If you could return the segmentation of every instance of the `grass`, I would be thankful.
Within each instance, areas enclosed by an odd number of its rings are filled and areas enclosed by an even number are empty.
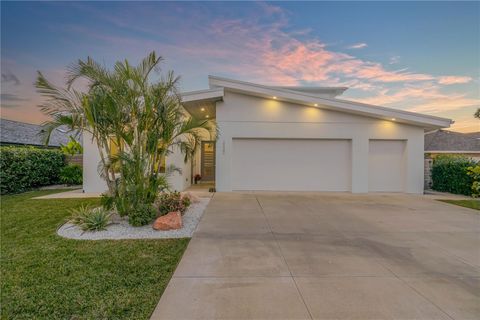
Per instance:
[[[473,209],[480,210],[480,200],[438,200],[440,201],[456,205]]]
[[[35,200],[30,198],[60,191],[58,190],[32,192],[1,197],[1,303],[1,319],[148,319],[173,273],[188,243],[189,239],[159,240],[129,240],[81,241],[62,238],[56,235],[56,230],[69,216],[69,209],[77,208],[83,204],[97,204],[99,199],[67,199]]]

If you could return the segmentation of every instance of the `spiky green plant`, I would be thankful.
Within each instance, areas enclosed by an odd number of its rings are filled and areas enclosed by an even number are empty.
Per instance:
[[[152,73],[159,70],[159,64],[163,60],[152,51],[138,66],[132,66],[127,60],[116,62],[113,70],[109,70],[92,59],[80,60],[69,68],[66,88],[59,88],[53,85],[39,72],[36,84],[38,89],[47,99],[40,108],[53,119],[45,124],[47,135],[60,126],[66,126],[71,129],[89,133],[96,144],[101,158],[99,172],[106,182],[117,211],[122,215],[127,215],[137,207],[152,206],[161,191],[168,187],[165,175],[161,173],[158,163],[177,148],[185,155],[185,160],[192,156],[200,142],[202,134],[206,133],[213,137],[215,133],[215,127],[211,121],[197,119],[190,116],[181,105],[181,98],[177,89],[179,79],[171,71],[154,82],[150,81]],[[79,80],[84,80],[87,84],[86,92],[75,90],[72,86]],[[118,154],[111,154],[110,145],[112,138],[118,149]]]
[[[84,231],[98,231],[105,230],[108,225],[111,224],[111,215],[108,211],[101,207],[96,208],[92,208],[87,206],[82,206],[72,212],[72,217],[70,220],[70,222],[80,227]]]

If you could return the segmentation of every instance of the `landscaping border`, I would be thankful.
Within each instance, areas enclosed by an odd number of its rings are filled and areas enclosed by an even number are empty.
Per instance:
[[[158,239],[181,238],[188,238],[192,236],[211,198],[200,198],[199,203],[194,203],[190,206],[182,217],[183,223],[183,227],[177,230],[161,231],[154,230],[151,224],[139,227],[134,227],[129,224],[127,218],[114,217],[112,224],[107,227],[107,230],[101,231],[83,231],[77,226],[71,223],[67,222],[57,229],[57,234],[62,237],[71,239],[84,240],[99,240],[144,239]]]

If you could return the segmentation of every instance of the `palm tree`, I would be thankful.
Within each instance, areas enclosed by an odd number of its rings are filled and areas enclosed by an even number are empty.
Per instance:
[[[479,120],[480,118],[480,108],[478,108],[474,115],[474,117],[478,118]]]
[[[194,119],[183,109],[177,87],[179,79],[171,71],[152,84],[150,78],[153,72],[159,72],[159,64],[163,60],[152,51],[138,66],[133,66],[126,60],[115,63],[113,70],[108,70],[92,59],[80,60],[68,68],[67,88],[59,88],[53,85],[39,72],[36,84],[39,92],[48,98],[41,106],[42,110],[53,119],[45,124],[47,135],[60,126],[66,126],[71,130],[77,130],[90,133],[98,148],[101,160],[99,167],[99,172],[106,182],[111,195],[120,214],[127,214],[141,207],[146,210],[157,199],[158,191],[166,187],[166,178],[160,172],[159,162],[177,148],[185,155],[185,160],[192,156],[198,145],[203,132],[214,135],[214,127],[211,121]],[[79,79],[86,80],[88,89],[85,93],[76,90],[72,87]],[[111,148],[112,143],[116,145],[118,152],[112,155]]]

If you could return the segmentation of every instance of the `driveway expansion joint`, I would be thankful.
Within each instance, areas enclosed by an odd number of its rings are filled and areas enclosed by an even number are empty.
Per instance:
[[[312,320],[314,319],[310,310],[307,305],[303,296],[294,277],[286,259],[283,252],[281,247],[278,242],[277,238],[274,233],[266,215],[260,202],[257,196],[255,194],[255,198],[261,210],[261,211],[265,218],[269,229],[272,234],[283,260],[286,266],[295,285],[297,291],[309,315]]]

